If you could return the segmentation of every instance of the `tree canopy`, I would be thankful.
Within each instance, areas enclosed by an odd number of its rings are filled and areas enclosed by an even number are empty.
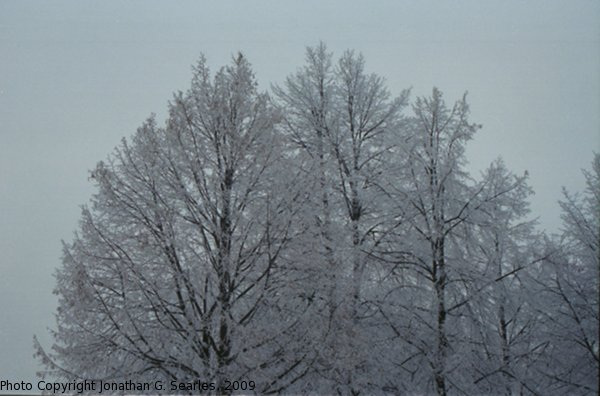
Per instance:
[[[305,64],[269,93],[260,92],[250,64],[241,53],[213,74],[202,57],[194,67],[190,89],[173,95],[166,122],[161,127],[153,115],[89,174],[97,189],[89,204],[83,207],[79,227],[72,241],[64,243],[62,265],[56,272],[56,290],[59,300],[51,352],[35,342],[36,354],[46,368],[40,375],[69,380],[210,382],[216,384],[215,393],[231,393],[225,382],[252,381],[255,393],[326,394],[590,394],[598,391],[600,155],[595,155],[591,171],[585,171],[587,189],[580,195],[564,191],[562,235],[551,237],[540,232],[530,216],[528,175],[515,176],[500,159],[492,160],[488,169],[476,178],[468,172],[465,147],[481,126],[470,120],[467,94],[450,105],[436,87],[429,96],[409,100],[409,89],[393,96],[382,77],[367,71],[363,56],[349,49],[336,61],[323,43],[307,49]]]

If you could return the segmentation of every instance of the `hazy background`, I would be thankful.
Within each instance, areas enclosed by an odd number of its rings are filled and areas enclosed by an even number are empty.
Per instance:
[[[305,47],[323,40],[337,56],[348,47],[364,52],[368,69],[385,77],[394,94],[412,86],[413,97],[428,94],[435,84],[451,103],[468,89],[473,121],[484,125],[467,150],[474,175],[502,154],[509,168],[520,175],[528,169],[536,193],[531,206],[542,228],[554,233],[560,226],[558,201],[562,185],[574,191],[584,189],[580,168],[589,168],[593,150],[600,152],[600,1],[489,1],[416,2],[275,1],[167,2],[147,1],[105,2],[71,1],[36,2],[0,0],[0,379],[34,381],[37,364],[32,358],[32,336],[36,333],[47,349],[52,345],[46,327],[54,325],[53,271],[60,265],[61,239],[69,240],[77,226],[81,204],[85,204],[94,190],[88,180],[88,170],[109,154],[123,136],[130,136],[152,111],[163,121],[172,91],[187,89],[191,76],[190,67],[203,51],[213,69],[229,62],[232,54],[241,49],[252,63],[264,90],[303,65]]]

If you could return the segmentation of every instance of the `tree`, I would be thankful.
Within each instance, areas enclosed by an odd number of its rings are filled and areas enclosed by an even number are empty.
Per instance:
[[[97,188],[89,206],[83,207],[79,230],[64,248],[62,264],[56,275],[59,304],[52,352],[47,352],[35,340],[36,353],[47,369],[41,374],[68,380],[212,382],[220,387],[215,393],[229,393],[220,386],[226,381],[255,381],[255,393],[344,394],[539,394],[586,393],[597,391],[598,349],[599,220],[600,214],[600,156],[595,156],[592,172],[585,172],[588,188],[583,196],[564,193],[563,208],[564,232],[559,241],[538,232],[529,212],[527,175],[516,176],[498,159],[476,180],[467,172],[465,146],[480,127],[470,121],[466,95],[449,107],[438,89],[414,101],[410,117],[402,114],[408,102],[408,90],[393,98],[382,77],[367,73],[363,56],[348,49],[335,61],[323,43],[307,49],[305,65],[274,89],[275,99],[259,91],[249,62],[241,55],[212,75],[203,58],[195,65],[190,89],[173,95],[165,125],[160,128],[153,116],[90,173]]]
[[[364,71],[364,60],[362,55],[356,55],[351,51],[346,51],[340,59],[336,73],[336,112],[339,126],[331,131],[329,137],[338,177],[337,188],[341,195],[344,205],[346,222],[349,226],[351,238],[351,289],[349,297],[351,318],[357,321],[359,307],[361,303],[361,290],[366,263],[366,259],[373,249],[369,245],[369,239],[381,225],[385,214],[385,207],[381,207],[376,187],[385,171],[386,155],[390,148],[389,137],[400,125],[400,111],[407,104],[408,91],[403,91],[400,97],[390,100],[390,94],[384,85],[384,80],[375,74],[367,75]]]
[[[409,154],[409,189],[406,194],[412,208],[416,211],[411,220],[411,228],[417,235],[423,250],[416,250],[415,254],[418,265],[433,288],[432,311],[434,318],[432,325],[435,346],[429,359],[433,372],[435,390],[440,396],[447,393],[447,377],[450,370],[447,363],[450,341],[447,325],[448,307],[448,285],[453,281],[454,263],[450,260],[452,245],[456,242],[452,237],[458,227],[468,218],[471,210],[469,192],[465,182],[466,175],[462,169],[464,161],[464,143],[470,139],[479,126],[467,121],[468,108],[465,96],[450,109],[445,106],[440,90],[434,89],[431,97],[418,99],[414,107],[415,113],[413,139]]]
[[[277,190],[286,183],[273,177],[281,159],[280,144],[274,129],[277,117],[265,94],[257,92],[255,80],[248,61],[240,53],[231,65],[220,69],[212,80],[205,60],[201,59],[195,68],[191,89],[175,95],[166,127],[159,128],[152,117],[138,130],[131,143],[124,141],[107,162],[100,162],[91,175],[99,190],[92,200],[92,206],[82,210],[81,229],[72,242],[64,247],[63,266],[56,274],[59,303],[53,355],[37,349],[53,374],[66,378],[119,379],[157,378],[181,381],[203,379],[221,384],[225,378],[232,380],[253,378],[264,390],[275,385],[274,377],[285,381],[286,364],[280,360],[263,379],[259,369],[273,362],[280,348],[269,340],[286,327],[266,326],[262,318],[275,292],[277,281],[274,269],[286,242],[290,222],[288,197]]]
[[[450,109],[445,105],[440,91],[434,88],[431,97],[418,99],[413,107],[414,113],[404,137],[405,145],[400,145],[398,166],[393,181],[382,186],[382,190],[396,199],[395,216],[403,224],[387,236],[377,256],[396,281],[380,306],[382,315],[400,341],[396,358],[391,362],[407,374],[396,389],[407,392],[421,392],[425,383],[430,383],[437,394],[444,395],[453,389],[459,392],[480,392],[468,367],[480,357],[472,345],[487,331],[489,317],[482,312],[489,310],[489,299],[501,300],[496,312],[502,321],[504,305],[500,297],[491,295],[521,262],[510,263],[513,267],[509,270],[500,251],[494,259],[486,248],[501,249],[501,245],[513,243],[511,254],[522,255],[520,243],[527,245],[527,230],[531,231],[532,224],[512,225],[526,213],[526,198],[528,191],[523,178],[512,178],[500,160],[493,163],[480,182],[474,181],[465,170],[464,146],[480,126],[467,121],[469,110],[465,96]],[[483,349],[489,347],[489,338],[478,344]],[[487,258],[479,258],[481,248]],[[491,239],[481,239],[488,234]]]
[[[300,294],[306,301],[306,306],[311,322],[300,324],[306,326],[304,344],[298,348],[309,355],[311,377],[303,384],[299,384],[298,392],[317,392],[325,387],[332,387],[331,381],[337,360],[339,325],[336,313],[338,303],[337,288],[340,271],[340,262],[337,253],[335,236],[339,234],[332,219],[335,215],[335,210],[332,206],[331,171],[331,157],[326,138],[336,122],[332,107],[333,97],[333,77],[332,55],[321,42],[315,48],[307,47],[305,65],[294,74],[287,77],[282,88],[276,85],[273,89],[277,99],[277,103],[283,118],[282,133],[291,144],[289,151],[290,164],[304,176],[300,179],[305,188],[302,194],[305,198],[301,211],[305,215],[295,226],[297,238],[293,244],[296,249],[296,256],[290,259],[290,266]]]
[[[544,334],[550,346],[549,357],[552,363],[540,368],[541,373],[549,379],[551,391],[558,393],[584,394],[597,393],[600,388],[599,339],[600,324],[599,311],[600,256],[600,155],[595,153],[591,171],[584,171],[586,182],[586,189],[583,195],[574,195],[563,189],[564,199],[559,202],[563,212],[563,234],[555,253],[548,259],[549,267],[545,278],[539,279],[539,289],[544,297],[544,305],[539,308],[548,322]]]
[[[481,183],[484,187],[482,196],[486,198],[475,220],[476,225],[470,238],[470,251],[466,255],[474,265],[469,277],[469,284],[465,286],[470,323],[464,330],[465,343],[479,347],[471,360],[469,380],[475,385],[473,392],[515,394],[527,391],[535,393],[540,387],[532,366],[545,350],[545,343],[539,336],[542,325],[532,303],[535,299],[535,277],[540,264],[546,256],[538,247],[542,238],[535,230],[535,221],[526,219],[530,212],[528,198],[534,192],[527,184],[527,174],[519,178],[508,171],[502,160],[498,159],[485,172]]]
[[[318,251],[310,255],[312,262],[296,263],[299,272],[310,272],[317,275],[312,286],[312,295],[327,303],[327,313],[323,327],[326,331],[317,347],[325,351],[314,370],[341,393],[356,392],[366,386],[360,379],[370,377],[363,371],[372,365],[367,360],[364,342],[365,330],[357,327],[362,315],[358,311],[365,299],[361,296],[365,283],[365,273],[371,246],[370,239],[386,215],[380,204],[376,190],[377,181],[384,175],[385,154],[389,150],[387,136],[399,127],[400,113],[407,101],[408,92],[404,91],[400,97],[392,98],[381,77],[374,74],[366,74],[363,56],[347,50],[334,67],[331,54],[322,43],[315,47],[307,49],[306,65],[294,75],[287,78],[284,87],[274,87],[285,119],[284,132],[297,147],[296,166],[304,171],[307,185],[314,186],[313,201],[308,210],[315,223],[309,225],[313,241],[306,241]]]

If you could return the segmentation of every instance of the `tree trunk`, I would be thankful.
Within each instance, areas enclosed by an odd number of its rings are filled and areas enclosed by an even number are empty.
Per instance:
[[[446,278],[444,252],[444,244],[443,239],[438,239],[434,244],[434,252],[433,275],[434,284],[437,300],[437,348],[435,356],[435,366],[434,370],[435,384],[437,394],[441,396],[445,396],[447,393],[445,373],[445,366],[447,353],[448,341],[445,329],[446,316],[447,314],[445,300],[445,294]]]

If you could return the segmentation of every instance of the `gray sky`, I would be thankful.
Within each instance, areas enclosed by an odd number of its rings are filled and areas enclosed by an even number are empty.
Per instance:
[[[106,2],[72,1],[34,2],[0,1],[0,379],[34,381],[37,364],[32,358],[32,336],[35,332],[47,348],[52,344],[45,327],[54,325],[53,271],[60,264],[61,239],[69,240],[77,226],[81,204],[86,203],[93,191],[87,171],[109,154],[123,136],[130,136],[152,111],[163,121],[172,91],[187,89],[191,76],[190,66],[203,51],[213,69],[230,61],[231,55],[241,49],[250,60],[264,89],[302,66],[305,47],[323,40],[337,55],[349,47],[364,52],[369,70],[384,76],[395,94],[410,86],[414,96],[428,94],[434,85],[442,89],[448,102],[456,100],[468,89],[473,121],[484,125],[467,150],[473,172],[478,172],[500,155],[516,174],[528,170],[536,193],[531,205],[543,228],[555,232],[560,226],[558,204],[561,185],[575,191],[584,188],[580,168],[588,168],[594,151],[600,151],[600,1],[471,1],[425,2],[279,1],[164,2],[150,1]]]

